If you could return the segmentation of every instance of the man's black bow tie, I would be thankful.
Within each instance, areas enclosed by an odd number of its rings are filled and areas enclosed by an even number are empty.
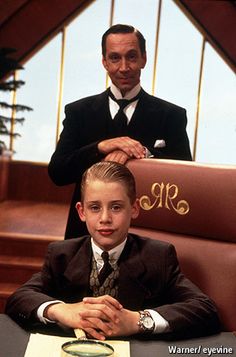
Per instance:
[[[109,96],[119,105],[119,109],[117,113],[113,119],[113,123],[115,131],[115,134],[118,136],[126,136],[127,134],[128,125],[127,121],[128,119],[125,113],[124,114],[124,109],[126,106],[140,98],[141,93],[141,89],[140,91],[137,96],[136,96],[129,100],[127,99],[116,99],[111,91],[109,91]]]
[[[141,94],[141,91],[134,97],[130,99],[116,99],[112,92],[111,91],[110,89],[109,91],[109,95],[111,98],[113,100],[118,104],[120,108],[119,107],[119,111],[124,109],[126,106],[135,101],[139,99]]]

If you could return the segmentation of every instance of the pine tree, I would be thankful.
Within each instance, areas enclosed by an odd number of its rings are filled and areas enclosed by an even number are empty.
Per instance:
[[[13,91],[18,89],[26,83],[21,80],[14,80],[16,79],[7,80],[6,78],[10,75],[16,70],[22,70],[23,68],[18,62],[18,61],[11,57],[11,54],[15,52],[15,49],[9,48],[0,48],[0,91],[8,92]],[[12,116],[5,116],[0,114],[0,155],[3,150],[9,149],[2,138],[2,136],[11,136],[16,137],[21,135],[17,133],[11,133],[8,128],[8,123],[10,123],[12,119]],[[15,104],[9,104],[5,102],[1,101],[0,97],[0,108],[5,109],[12,113],[13,109],[17,113],[21,111],[30,111],[33,109],[25,105]],[[25,119],[24,117],[14,117],[14,123],[23,123]]]

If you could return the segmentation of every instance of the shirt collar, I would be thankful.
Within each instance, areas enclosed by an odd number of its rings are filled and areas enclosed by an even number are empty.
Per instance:
[[[124,97],[122,95],[118,87],[116,87],[112,82],[110,88],[110,89],[113,94],[114,95],[116,99],[129,99],[127,100],[134,98],[138,94],[141,89],[141,86],[139,82],[134,88],[133,88],[128,92],[126,93]]]
[[[123,250],[127,240],[127,237],[124,241],[114,248],[108,251],[109,255],[109,260],[111,260],[111,263],[116,263],[118,260]],[[94,257],[97,264],[98,264],[101,262],[103,265],[103,261],[101,255],[103,251],[103,250],[96,245],[93,238],[91,236],[91,243],[93,254]]]

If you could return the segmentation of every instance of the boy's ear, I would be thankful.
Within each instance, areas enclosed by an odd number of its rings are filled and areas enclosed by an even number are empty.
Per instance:
[[[77,202],[76,207],[78,214],[81,220],[81,221],[85,222],[86,221],[84,212],[83,205],[81,202]]]
[[[138,217],[140,209],[139,199],[137,198],[134,203],[132,209],[132,219],[134,219]]]

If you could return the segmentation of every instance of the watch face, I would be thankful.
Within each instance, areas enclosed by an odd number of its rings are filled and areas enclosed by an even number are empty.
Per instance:
[[[148,329],[152,329],[154,324],[154,323],[153,319],[149,316],[145,316],[143,319],[143,323],[144,327]]]

